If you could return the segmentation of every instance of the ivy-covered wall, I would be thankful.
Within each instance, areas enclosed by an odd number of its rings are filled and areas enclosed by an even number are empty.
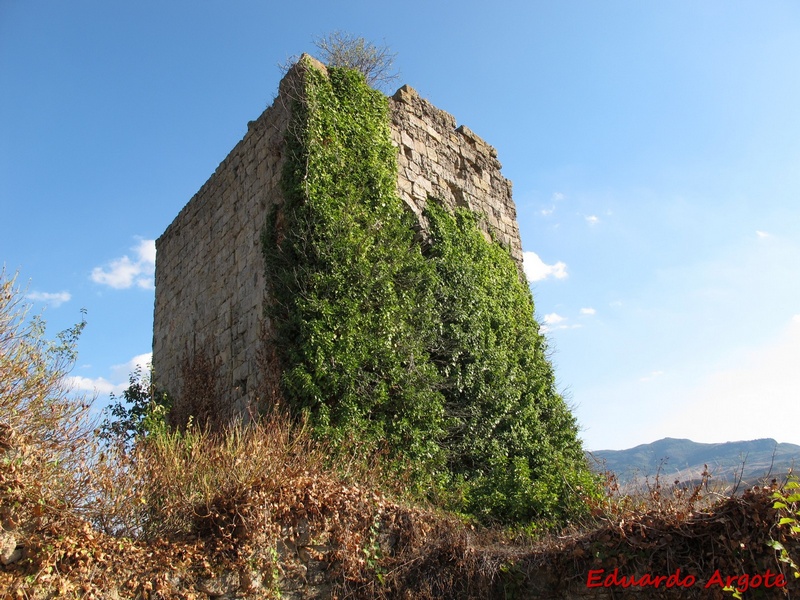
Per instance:
[[[268,293],[267,316],[275,328],[271,343],[280,364],[282,399],[296,415],[308,418],[318,434],[338,445],[356,440],[370,452],[386,454],[388,464],[411,468],[411,480],[447,499],[452,508],[492,520],[523,524],[535,519],[549,523],[566,522],[582,505],[579,490],[592,488],[572,415],[557,392],[543,337],[535,320],[531,295],[506,247],[487,239],[478,225],[488,217],[459,207],[451,213],[430,197],[421,216],[405,209],[398,193],[396,151],[391,142],[387,98],[368,87],[359,73],[343,69],[307,68],[303,84],[293,100],[293,119],[288,130],[283,184],[286,204],[272,211],[265,230],[264,247]],[[424,222],[425,237],[414,236],[418,218]]]
[[[264,242],[268,289],[267,317],[275,325],[274,341],[283,372],[282,385],[285,397],[295,411],[308,411],[316,428],[333,440],[357,438],[377,444],[384,439],[395,456],[439,461],[437,440],[443,431],[443,414],[438,389],[438,375],[426,352],[434,335],[433,309],[435,300],[426,282],[430,271],[414,239],[413,215],[403,207],[396,193],[395,149],[390,143],[385,96],[367,86],[357,72],[333,68],[327,74],[311,67],[305,72],[304,87],[293,101],[293,119],[287,136],[284,181],[285,204],[271,213]]]
[[[184,379],[199,362],[213,367],[215,387],[200,407],[223,420],[232,415],[255,415],[276,400],[286,402],[296,414],[307,412],[320,435],[373,452],[408,474],[410,483],[458,509],[513,523],[535,516],[556,521],[569,517],[571,499],[586,477],[573,420],[555,388],[544,342],[533,319],[532,298],[521,274],[521,248],[509,181],[502,176],[495,151],[475,134],[404,86],[390,99],[368,88],[357,74],[331,69],[306,56],[285,76],[274,104],[249,125],[245,136],[157,241],[154,371],[155,383],[174,397],[176,415],[195,414],[198,400]]]
[[[256,119],[247,124],[246,134],[157,240],[153,359],[156,383],[175,397],[178,409],[191,412],[184,384],[184,372],[203,356],[215,359],[218,402],[216,408],[222,416],[255,412],[274,386],[262,378],[261,328],[271,331],[271,322],[263,320],[265,273],[260,238],[269,211],[284,202],[282,184],[286,134],[291,116],[291,99],[296,97],[308,64],[323,73],[326,67],[307,55],[284,78],[274,102]],[[452,210],[459,206],[487,216],[480,226],[509,248],[521,271],[521,247],[509,181],[502,176],[496,151],[463,125],[457,128],[454,117],[432,105],[406,85],[388,99],[390,132],[397,162],[396,189],[405,206],[421,220],[428,196],[435,197]]]

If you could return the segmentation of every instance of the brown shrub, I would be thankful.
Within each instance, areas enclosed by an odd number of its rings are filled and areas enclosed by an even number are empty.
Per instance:
[[[182,386],[180,395],[170,411],[169,421],[172,426],[183,429],[190,423],[198,424],[201,428],[209,427],[215,430],[219,430],[229,416],[227,411],[223,410],[218,379],[218,368],[212,349],[203,346],[191,352],[187,350],[181,365],[181,376]]]
[[[75,344],[85,321],[61,333],[55,342],[44,339],[44,322],[37,316],[29,317],[29,307],[23,301],[23,295],[16,283],[16,276],[10,278],[3,269],[0,273],[0,516],[3,528],[14,529],[23,524],[28,527],[63,518],[86,505],[88,500],[84,484],[89,476],[86,450],[92,439],[92,428],[88,416],[89,403],[72,395],[65,378],[75,360]]]

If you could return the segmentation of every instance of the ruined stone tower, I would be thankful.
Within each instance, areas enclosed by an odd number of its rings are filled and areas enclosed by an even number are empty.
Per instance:
[[[305,68],[326,69],[322,64],[305,55],[283,79],[276,101],[248,126],[247,133],[157,240],[156,295],[154,320],[153,365],[156,386],[181,400],[187,367],[200,353],[209,353],[215,363],[216,383],[225,405],[214,409],[241,414],[256,406],[260,374],[258,357],[263,323],[265,284],[265,267],[259,239],[269,210],[283,203],[281,185],[285,133],[290,122],[292,89]],[[409,87],[404,85],[389,100],[392,139],[397,149],[397,188],[400,198],[416,216],[424,233],[425,224],[418,220],[429,197],[451,208],[465,207],[484,216],[483,222],[493,238],[507,247],[521,267],[522,253],[510,182],[502,176],[496,150],[463,125],[457,127],[454,117],[430,104]]]

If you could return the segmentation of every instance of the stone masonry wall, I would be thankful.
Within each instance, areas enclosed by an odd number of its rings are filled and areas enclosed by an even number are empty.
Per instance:
[[[494,238],[508,248],[521,269],[522,251],[511,182],[502,176],[496,150],[463,125],[457,127],[455,118],[421,98],[414,89],[406,85],[400,88],[389,101],[393,142],[398,148],[398,191],[401,197],[421,221],[421,213],[429,196],[435,198],[451,209],[465,207],[486,217],[485,223]]]
[[[283,165],[284,138],[290,117],[288,104],[282,95],[256,120],[249,123],[247,133],[222,162],[214,173],[182,210],[156,242],[157,253],[153,353],[153,368],[157,386],[180,399],[184,363],[202,351],[215,358],[219,364],[218,383],[236,410],[247,410],[248,390],[256,388],[255,368],[265,284],[260,236],[269,208],[282,201],[280,182]]]
[[[156,385],[180,400],[183,387],[182,367],[201,353],[217,361],[217,384],[223,406],[213,407],[224,416],[230,409],[240,414],[257,407],[260,378],[257,356],[260,343],[263,315],[265,280],[260,236],[270,208],[283,202],[280,186],[283,163],[284,138],[290,119],[290,98],[303,69],[296,65],[282,81],[277,99],[257,120],[249,123],[248,131],[157,241],[156,298],[154,320],[153,365]],[[457,127],[454,117],[430,104],[406,85],[389,99],[392,141],[398,148],[398,193],[407,206],[418,216],[423,236],[426,228],[421,213],[429,198],[435,198],[451,209],[461,205],[484,215],[487,233],[506,246],[522,268],[522,251],[510,182],[502,176],[496,150],[464,126]],[[311,58],[315,67],[324,70],[325,66]]]

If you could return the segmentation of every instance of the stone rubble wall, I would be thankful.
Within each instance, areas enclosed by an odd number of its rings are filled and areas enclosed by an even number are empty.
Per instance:
[[[261,343],[265,282],[260,236],[270,209],[283,203],[280,183],[283,165],[284,137],[291,118],[290,105],[305,63],[302,59],[282,80],[277,100],[255,121],[249,123],[248,132],[157,240],[156,285],[153,350],[153,364],[156,386],[181,400],[183,364],[202,352],[218,362],[217,381],[223,404],[220,411],[242,414],[257,408],[260,379],[257,357]],[[451,208],[462,206],[486,216],[483,222],[486,233],[507,247],[522,269],[522,252],[510,181],[502,176],[496,150],[464,126],[456,127],[455,118],[424,100],[411,88],[403,85],[389,101],[392,139],[398,150],[398,193],[409,208],[418,216],[423,237],[426,228],[421,213],[429,198],[435,198]],[[311,58],[312,65],[324,71],[325,66]]]

